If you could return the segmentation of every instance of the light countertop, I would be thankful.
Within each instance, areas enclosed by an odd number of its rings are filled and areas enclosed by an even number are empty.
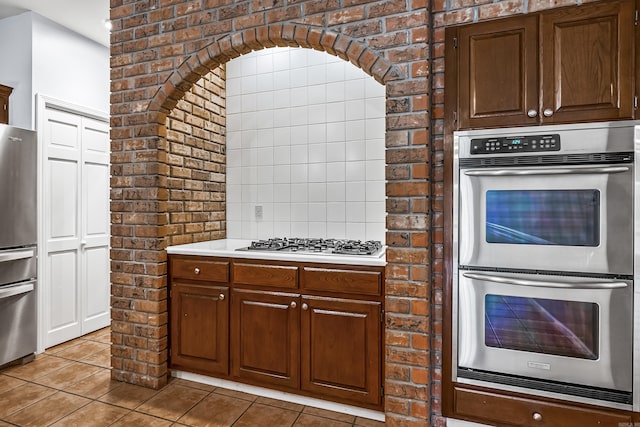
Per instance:
[[[238,251],[237,248],[245,248],[249,246],[251,242],[250,240],[233,239],[223,239],[171,246],[167,247],[167,254],[174,254],[239,258],[252,259],[258,259],[280,261],[312,262],[319,263],[342,264],[376,266],[386,266],[385,245],[379,254],[369,256],[365,255],[339,255],[316,253],[273,252],[269,251]]]

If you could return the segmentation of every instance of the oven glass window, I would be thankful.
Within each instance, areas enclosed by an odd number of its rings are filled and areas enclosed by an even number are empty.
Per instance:
[[[598,359],[598,305],[593,303],[519,297],[487,294],[485,298],[485,346],[594,360]]]
[[[539,245],[588,246],[594,247],[600,244],[599,216],[600,206],[600,192],[596,190],[492,190],[486,192],[486,239],[488,243],[530,244]]]

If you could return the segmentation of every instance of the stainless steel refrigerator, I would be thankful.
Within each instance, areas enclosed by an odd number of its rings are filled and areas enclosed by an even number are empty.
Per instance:
[[[37,145],[36,132],[0,124],[0,366],[19,359],[27,362],[36,351],[37,341],[36,268],[37,264]]]

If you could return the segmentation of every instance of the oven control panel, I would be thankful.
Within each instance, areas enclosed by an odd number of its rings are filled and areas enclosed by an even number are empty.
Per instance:
[[[526,152],[535,152],[560,151],[560,136],[557,134],[550,134],[548,135],[541,135],[510,137],[496,137],[472,139],[470,147],[470,154],[493,154],[498,153],[502,154]]]

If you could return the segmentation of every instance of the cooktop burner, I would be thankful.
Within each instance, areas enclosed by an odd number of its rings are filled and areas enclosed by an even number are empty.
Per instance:
[[[253,241],[248,248],[241,248],[237,250],[262,251],[271,251],[294,252],[312,253],[346,255],[376,255],[381,251],[382,245],[380,241],[367,241],[363,242],[359,240],[326,239],[314,238],[270,238],[272,239]]]

